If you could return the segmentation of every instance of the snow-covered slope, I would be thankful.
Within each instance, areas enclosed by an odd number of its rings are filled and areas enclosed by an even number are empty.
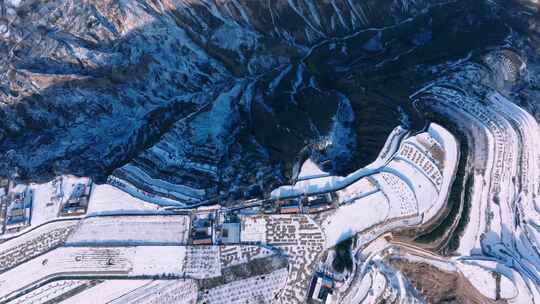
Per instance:
[[[345,0],[321,1],[272,1],[265,4],[254,1],[61,1],[47,2],[29,1],[3,2],[6,23],[0,23],[0,117],[0,175],[42,181],[62,173],[91,176],[103,181],[111,173],[146,191],[183,201],[185,193],[177,190],[184,185],[202,193],[197,199],[208,198],[234,185],[245,186],[257,181],[266,189],[282,182],[298,151],[308,143],[329,138],[334,142],[328,157],[348,161],[347,153],[356,141],[353,132],[354,116],[338,114],[350,110],[342,94],[320,86],[312,68],[299,63],[320,43],[353,34],[369,27],[384,28],[399,24],[437,2],[429,1],[373,1],[361,2]],[[166,187],[145,183],[131,166],[152,178],[166,182]]]

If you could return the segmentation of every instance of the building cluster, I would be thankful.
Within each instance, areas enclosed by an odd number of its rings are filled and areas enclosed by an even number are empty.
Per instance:
[[[1,228],[0,233],[10,233],[19,231],[24,228],[30,226],[31,222],[33,195],[32,189],[25,187],[18,187],[8,192],[7,195],[0,196],[0,220],[2,221],[0,224]]]
[[[75,233],[65,228],[54,230],[0,254],[0,270],[10,268],[25,259],[31,259],[65,243],[66,246],[53,251],[89,246],[87,251],[70,254],[67,267],[86,270],[125,273],[134,276],[149,272],[171,277],[199,280],[198,302],[202,299],[204,303],[244,303],[248,299],[256,299],[265,302],[298,303],[337,303],[338,289],[331,274],[318,268],[319,259],[327,249],[356,234],[360,243],[390,230],[414,225],[420,218],[417,197],[418,193],[427,193],[423,198],[435,196],[431,182],[440,190],[443,178],[440,170],[444,165],[444,150],[431,136],[424,136],[419,139],[406,140],[400,147],[394,164],[390,158],[384,167],[354,175],[339,188],[327,186],[318,180],[312,183],[321,186],[321,193],[289,198],[246,201],[234,206],[204,206],[194,210],[167,209],[165,217],[182,216],[182,221],[170,220],[170,226],[158,230],[153,228],[160,219],[145,219],[159,215],[126,215],[126,219],[119,219],[124,225],[118,225],[114,216],[93,216],[81,220]],[[92,187],[92,181],[78,182],[66,190],[61,178],[52,182],[51,202],[58,204],[61,217],[86,214]],[[16,193],[12,191],[3,196],[5,222],[10,224],[14,217],[27,214],[29,224],[32,205],[32,191],[27,189]],[[162,254],[164,272],[156,271],[154,261],[145,264],[160,243],[170,248],[172,243],[181,248],[183,255]],[[131,252],[128,243],[133,242],[152,242],[152,250]],[[323,226],[326,220],[337,214],[346,214],[332,222],[344,224]],[[106,235],[105,231],[117,229],[113,237],[94,237],[93,234]],[[171,226],[183,226],[182,237],[171,237],[182,233],[173,230]],[[104,246],[105,242],[120,244],[117,250]],[[271,264],[279,265],[265,272],[258,271]],[[138,273],[127,269],[138,263]],[[274,258],[283,259],[285,263],[272,263]],[[168,272],[170,264],[180,270]],[[56,267],[51,257],[47,267]],[[25,213],[13,212],[25,208],[30,209]],[[162,238],[144,231],[158,232]],[[382,208],[366,208],[369,204]],[[56,217],[56,207],[50,208]],[[70,193],[66,200],[63,192]],[[152,240],[144,239],[151,234]],[[344,209],[353,206],[359,209]],[[355,222],[363,225],[352,226]]]
[[[335,291],[334,292],[335,284],[333,278],[327,274],[323,273],[316,273],[311,281],[308,293],[308,302],[315,303],[330,304],[337,303],[337,297]]]
[[[198,300],[207,303],[243,303],[252,299],[263,302],[336,304],[338,296],[336,283],[329,272],[322,271],[318,266],[321,257],[326,250],[344,239],[342,235],[351,233],[354,222],[370,223],[370,217],[378,217],[371,226],[361,226],[346,238],[359,233],[360,244],[364,238],[372,238],[389,230],[411,225],[419,218],[416,194],[411,184],[418,179],[431,190],[429,179],[439,188],[442,182],[441,167],[444,163],[444,151],[432,137],[425,136],[420,140],[403,142],[397,155],[400,165],[391,166],[391,159],[381,168],[354,175],[340,188],[331,188],[319,181],[312,182],[321,186],[321,193],[281,199],[251,200],[232,206],[206,206],[193,210],[168,209],[164,215],[125,215],[126,218],[99,215],[82,219],[75,232],[64,228],[51,231],[0,254],[0,272],[39,255],[44,259],[31,261],[52,269],[53,273],[62,273],[59,260],[66,258],[65,267],[79,271],[128,274],[134,276],[153,274],[162,277],[196,279],[199,289]],[[59,216],[74,216],[86,213],[92,188],[92,180],[78,181],[69,188],[60,178],[52,182],[51,206],[59,206]],[[7,192],[3,197],[5,223],[11,223],[19,215],[29,226],[32,204],[32,190],[27,188],[21,192]],[[172,254],[167,251],[160,255],[155,244],[168,245],[159,248],[171,248],[172,243],[178,245],[180,253]],[[325,220],[340,212],[347,215],[333,222],[344,225],[324,226]],[[130,242],[144,243],[153,241],[152,246],[142,246],[134,251]],[[158,216],[169,217],[169,225],[162,226],[163,220],[153,218]],[[360,209],[336,209],[341,204],[345,207],[356,206]],[[331,234],[336,234],[335,242],[328,242]],[[171,293],[169,299],[174,302],[179,297]],[[59,258],[56,251],[69,250]],[[364,208],[370,203],[381,208]],[[175,231],[172,226],[181,226],[184,230]],[[109,242],[119,247],[102,246]],[[55,216],[57,207],[49,208]],[[105,232],[116,229],[110,236]],[[178,221],[172,217],[184,217]],[[365,209],[370,210],[359,217]],[[67,246],[52,250],[63,244]],[[37,197],[43,196],[37,190]],[[66,199],[64,191],[70,195]]]
[[[215,239],[217,244],[240,244],[240,234],[241,226],[239,217],[236,212],[225,212],[223,213],[218,213],[217,220],[215,224],[215,228],[216,234]]]
[[[335,199],[337,195],[333,192],[332,192],[308,196],[303,196],[296,198],[277,200],[273,202],[277,209],[276,212],[283,214],[298,214],[302,213],[306,214],[323,212],[331,209],[336,208]]]
[[[220,243],[225,244],[238,244],[240,241],[240,222],[225,222],[221,227],[221,239]]]
[[[280,214],[287,218],[286,215],[293,216],[300,214],[309,214],[318,213],[336,208],[337,203],[336,194],[332,192],[317,195],[305,196],[298,198],[272,201],[255,204],[229,210],[206,210],[194,212],[191,217],[190,240],[189,244],[196,245],[204,245],[221,244],[225,245],[240,244],[256,244],[265,243],[266,233],[264,229],[258,236],[249,236],[254,227],[251,222],[242,221],[241,218],[263,214],[271,215]],[[282,240],[286,240],[287,231],[282,231]],[[268,213],[270,207],[264,206],[272,206],[272,213]],[[294,239],[294,231],[292,235]]]
[[[196,245],[209,245],[213,244],[214,227],[214,223],[216,216],[214,212],[197,212],[192,215],[191,222],[191,232],[190,234],[191,244]]]
[[[88,181],[84,183],[76,183],[68,199],[61,204],[60,211],[60,216],[72,216],[81,215],[86,213],[91,192],[92,182],[89,178]]]
[[[19,233],[33,225],[38,225],[46,221],[55,219],[59,216],[77,216],[84,215],[87,211],[91,193],[92,185],[91,179],[85,178],[70,179],[74,181],[71,187],[68,188],[69,197],[66,198],[65,178],[61,175],[49,183],[38,185],[15,184],[14,182],[5,182],[3,186],[0,186],[0,235],[5,234],[12,234]]]
[[[46,206],[49,207],[49,206],[58,205],[62,202],[64,196],[63,185],[63,179],[61,176],[56,178],[52,181],[53,193],[51,197],[49,202],[47,202]]]

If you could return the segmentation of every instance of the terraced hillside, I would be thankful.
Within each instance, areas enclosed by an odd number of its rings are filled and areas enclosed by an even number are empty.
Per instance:
[[[92,297],[98,303],[456,303],[540,303],[540,4],[535,0],[81,0],[0,0],[0,303],[78,303]]]

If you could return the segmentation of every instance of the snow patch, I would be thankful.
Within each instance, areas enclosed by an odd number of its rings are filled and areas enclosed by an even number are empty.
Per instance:
[[[319,166],[309,158],[303,163],[300,172],[298,176],[298,180],[302,180],[314,178],[319,177],[327,176],[330,174],[326,172],[325,172],[319,168]]]

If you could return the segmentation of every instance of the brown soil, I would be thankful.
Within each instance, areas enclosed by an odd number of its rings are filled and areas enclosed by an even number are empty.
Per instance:
[[[443,271],[427,263],[414,263],[395,259],[391,259],[390,264],[400,270],[409,279],[412,284],[428,303],[449,303],[480,304],[498,304],[507,303],[503,300],[499,300],[493,301],[481,295],[471,283],[460,274]]]

